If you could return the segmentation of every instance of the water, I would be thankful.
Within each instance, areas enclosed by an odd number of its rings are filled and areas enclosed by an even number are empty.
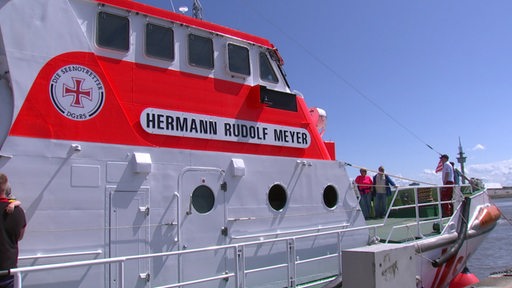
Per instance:
[[[512,268],[512,257],[510,256],[512,251],[512,236],[512,198],[503,198],[492,200],[500,209],[503,215],[495,228],[487,237],[479,248],[471,258],[468,263],[468,269],[481,280],[489,276],[492,272],[496,272],[506,270]]]

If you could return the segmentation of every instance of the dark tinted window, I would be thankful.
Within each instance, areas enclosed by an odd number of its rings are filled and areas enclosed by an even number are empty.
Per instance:
[[[213,50],[213,43],[212,39],[192,34],[189,34],[188,49],[189,65],[210,69],[213,69],[214,65]]]
[[[287,195],[284,187],[279,184],[275,184],[269,189],[268,194],[268,200],[269,204],[274,210],[278,211],[282,211],[285,206],[287,202]]]
[[[213,209],[215,202],[215,197],[213,192],[208,186],[204,185],[199,185],[201,186],[196,187],[193,192],[191,201],[192,205],[197,212],[201,214],[204,214],[209,212]]]
[[[260,58],[259,56],[260,62],[260,76],[261,80],[268,82],[277,83],[278,79],[276,74],[272,67],[271,63],[266,54],[262,52],[260,52]]]
[[[329,185],[324,189],[323,194],[323,199],[325,206],[329,208],[335,208],[338,202],[338,195],[337,191],[335,187],[331,185]]]
[[[174,60],[174,39],[173,30],[170,28],[157,25],[151,23],[147,23],[146,26],[145,51],[148,56],[162,59],[171,61]]]
[[[229,43],[228,46],[228,53],[229,71],[236,73],[245,75],[249,76],[250,74],[249,49],[245,47]]]
[[[98,46],[122,51],[129,51],[129,21],[127,17],[120,16],[104,12],[98,12],[98,24],[97,37],[96,41]]]

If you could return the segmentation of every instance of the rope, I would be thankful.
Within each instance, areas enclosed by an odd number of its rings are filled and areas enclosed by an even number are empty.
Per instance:
[[[284,29],[280,27],[264,14],[262,13],[249,3],[243,2],[257,15],[283,34],[287,38],[289,39],[299,47],[314,60],[317,62],[347,86],[351,89],[359,96],[375,107],[376,109],[380,111],[399,126],[407,132],[414,138],[425,145],[430,149],[439,155],[443,155],[434,149],[434,148],[421,138],[417,134],[395,118],[374,100],[365,93],[351,82],[345,77],[339,73],[330,65],[315,54],[310,50],[301,42],[291,35]]]
[[[424,184],[432,186],[436,186],[437,184],[426,182],[421,181],[413,179],[400,176],[387,173],[386,174],[386,175],[399,179],[411,182],[415,182],[417,183]],[[352,168],[361,169],[366,169],[366,170],[371,172],[378,173],[379,171],[366,168],[366,167],[355,165],[345,162],[345,166],[354,167]]]
[[[502,214],[500,209],[500,211],[501,217],[505,219],[510,226],[512,227],[512,219],[508,218],[503,212]],[[489,199],[489,203],[490,202],[497,207],[499,206],[491,199]]]
[[[501,216],[507,221],[510,226],[512,226],[512,219],[509,218],[504,214],[502,212]]]

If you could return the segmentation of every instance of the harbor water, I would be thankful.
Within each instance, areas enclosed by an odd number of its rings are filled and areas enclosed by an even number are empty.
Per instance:
[[[491,201],[496,204],[502,212],[502,216],[494,230],[490,233],[476,252],[470,259],[468,263],[468,269],[481,280],[487,277],[492,273],[512,269],[512,244],[512,198],[498,198]]]

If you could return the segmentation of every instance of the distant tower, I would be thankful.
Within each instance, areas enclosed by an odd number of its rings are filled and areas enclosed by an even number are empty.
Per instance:
[[[465,175],[464,163],[466,162],[466,158],[464,155],[464,154],[461,143],[460,136],[459,139],[459,145],[458,149],[459,151],[457,159],[458,163],[460,163],[461,171],[462,174]],[[462,183],[465,184],[465,177],[462,177]]]

